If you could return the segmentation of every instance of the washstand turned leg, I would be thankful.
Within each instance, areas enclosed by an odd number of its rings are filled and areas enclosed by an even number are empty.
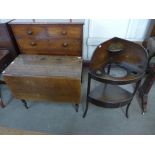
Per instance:
[[[144,115],[147,110],[147,103],[148,95],[146,94],[144,94],[144,92],[141,86],[138,91],[139,98],[141,99],[141,105],[142,111],[142,115]]]
[[[84,119],[86,115],[88,110],[89,103],[90,102],[86,101],[86,106],[83,116]]]
[[[143,97],[142,95],[141,101],[142,99],[142,115],[144,115],[147,111],[147,105],[148,95],[146,94],[145,93]]]
[[[128,113],[131,102],[127,105],[126,110],[126,118],[130,117],[129,116]]]
[[[25,108],[28,109],[29,108],[27,104],[26,100],[22,99],[21,100],[24,104]]]
[[[140,79],[136,84],[135,90],[134,91],[132,95],[133,96],[132,98],[133,100],[133,98],[137,91],[140,85],[141,81]],[[126,113],[126,117],[128,118],[129,117],[128,114],[129,108],[131,104],[131,102],[132,102],[132,99],[128,105],[127,104]]]
[[[86,106],[83,116],[84,119],[87,113],[89,104],[88,99],[90,91],[91,81],[91,76],[88,72],[88,80],[87,93]]]

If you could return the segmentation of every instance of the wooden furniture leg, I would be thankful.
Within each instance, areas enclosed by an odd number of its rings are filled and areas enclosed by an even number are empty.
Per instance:
[[[0,92],[0,105],[3,109],[5,106],[2,100],[1,95],[1,89]]]
[[[142,104],[141,103],[142,109],[142,110],[143,115],[145,111],[146,113],[147,109],[147,104],[148,98],[148,94],[152,86],[155,79],[155,76],[151,74],[148,74],[144,82],[140,88],[139,89],[139,97],[141,98]]]
[[[5,106],[2,100],[1,89],[0,87],[0,105],[3,109]],[[0,81],[0,85],[3,84],[5,84],[5,82],[1,80]]]
[[[75,108],[76,112],[78,112],[79,106],[79,104],[75,104]]]
[[[28,109],[29,108],[27,104],[26,100],[22,99],[21,100],[24,104],[25,108]]]
[[[136,85],[135,89],[133,93],[133,97],[134,97],[140,85],[141,81],[141,78],[136,84]],[[131,99],[131,103],[130,101],[128,105],[127,104],[126,113],[126,118],[130,117],[128,115],[129,108],[131,104],[132,100]],[[132,97],[132,99],[133,99],[133,98]]]
[[[87,93],[86,106],[83,116],[84,119],[87,113],[89,104],[88,100],[88,96],[90,92],[91,80],[91,76],[88,72],[88,80]]]

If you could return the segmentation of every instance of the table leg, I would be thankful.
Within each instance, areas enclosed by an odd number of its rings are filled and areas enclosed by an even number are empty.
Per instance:
[[[91,81],[91,76],[88,72],[88,80],[87,93],[86,106],[83,116],[84,119],[86,115],[88,110],[89,103],[88,99],[90,91]]]
[[[29,108],[27,104],[26,100],[22,99],[21,100],[24,104],[25,108],[28,109]]]
[[[85,118],[87,113],[89,104],[88,99],[86,102],[86,106],[83,116],[83,118]]]
[[[75,108],[76,112],[78,112],[79,106],[79,104],[75,104]]]
[[[82,64],[81,77],[81,83],[83,83],[83,64]]]
[[[108,68],[107,74],[110,74],[111,64],[110,65],[109,63]]]

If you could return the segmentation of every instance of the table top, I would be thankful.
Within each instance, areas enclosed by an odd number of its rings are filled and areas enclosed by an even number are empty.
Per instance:
[[[3,73],[4,76],[33,76],[56,77],[61,77],[78,78],[80,79],[81,77],[82,65],[82,59],[81,57],[73,56],[57,56],[39,55],[27,55],[21,54],[7,67]]]
[[[9,23],[12,24],[65,24],[63,25],[68,24],[72,24],[70,25],[74,24],[72,25],[77,24],[81,24],[79,25],[83,24],[82,25],[84,24],[84,19],[70,19],[72,20],[68,19],[16,19],[14,20],[13,20]]]

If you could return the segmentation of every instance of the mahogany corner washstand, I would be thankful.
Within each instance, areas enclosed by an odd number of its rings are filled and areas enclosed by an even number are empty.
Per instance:
[[[146,67],[147,65],[147,53],[144,48],[143,48],[139,45],[129,41],[115,37],[99,45],[94,52],[91,61],[88,76],[87,98],[86,103],[86,108],[83,117],[85,117],[88,110],[89,101],[90,102],[98,106],[104,107],[107,108],[118,108],[127,105],[126,112],[126,116],[128,119],[128,113],[129,107],[134,96],[138,88],[142,78],[144,76]],[[116,68],[118,67],[124,70],[126,73],[125,75],[120,77],[121,76],[115,77],[110,74],[111,70],[114,66]],[[136,84],[134,89],[133,92],[131,92],[119,86],[121,85],[125,85],[127,84]],[[103,83],[91,90],[91,81],[92,79],[99,82],[99,83]],[[115,49],[109,48],[113,45],[121,45],[120,47],[114,48]]]
[[[82,61],[81,57],[69,56],[58,56],[36,55],[19,55],[7,68],[3,73],[3,76],[6,83],[10,88],[15,97],[22,100],[25,104],[26,108],[28,108],[25,100],[37,100],[35,101],[42,100],[54,101],[65,102],[70,102],[75,104],[76,106],[76,112],[78,108],[78,104],[80,103],[81,91],[81,77]]]

